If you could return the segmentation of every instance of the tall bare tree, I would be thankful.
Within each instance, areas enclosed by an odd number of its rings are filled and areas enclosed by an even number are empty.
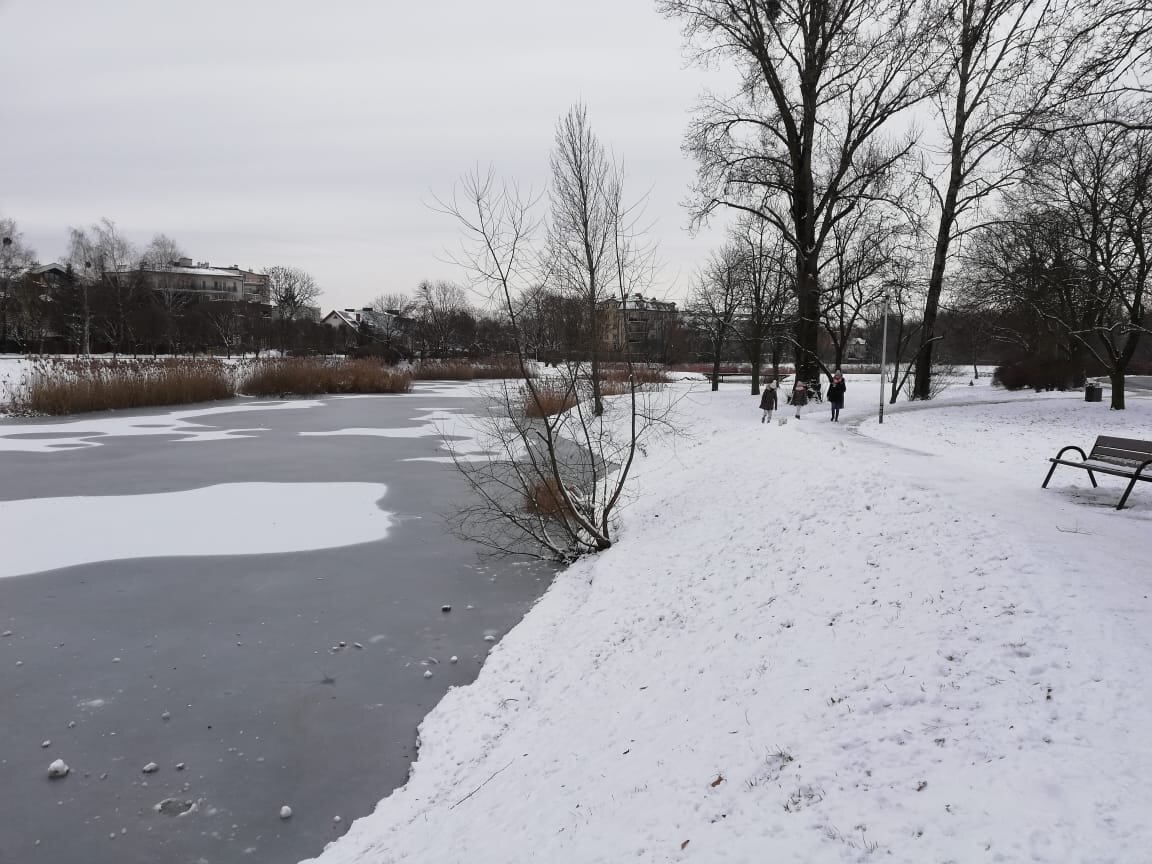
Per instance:
[[[470,275],[473,288],[489,296],[501,313],[524,380],[499,384],[481,431],[493,456],[478,463],[457,459],[457,465],[475,493],[476,503],[463,507],[457,523],[458,532],[499,552],[547,557],[564,561],[612,547],[616,532],[616,514],[644,436],[667,418],[653,407],[627,362],[628,374],[620,400],[605,399],[587,363],[577,361],[560,366],[555,377],[538,380],[533,377],[529,358],[532,299],[549,290],[551,278],[570,289],[578,277],[588,290],[588,273],[579,274],[579,258],[558,265],[557,255],[579,253],[579,238],[557,236],[558,227],[550,224],[543,244],[536,242],[540,229],[531,195],[522,195],[514,185],[501,185],[492,174],[465,176],[450,201],[440,201],[439,209],[456,220],[464,236],[462,251],[454,258]],[[643,239],[631,233],[625,211],[618,197],[589,209],[611,227],[612,236],[602,238],[606,263],[594,256],[597,291],[613,288],[617,297],[641,287],[643,274],[653,272]],[[600,150],[596,144],[595,153],[571,152],[572,164],[583,165]],[[603,188],[621,188],[615,169]],[[561,185],[552,187],[555,195],[567,196],[572,189]],[[595,138],[577,136],[576,146],[590,146]],[[565,210],[557,201],[551,201],[551,213]]]
[[[930,178],[937,211],[932,266],[925,303],[913,394],[917,399],[929,399],[937,318],[953,244],[966,232],[980,228],[979,207],[988,198],[1014,185],[1023,168],[1014,151],[1029,130],[1064,100],[1084,47],[1071,31],[1074,6],[1067,0],[944,0],[940,45],[944,60],[944,87],[933,101],[938,128],[944,139],[944,157],[938,176]]]
[[[823,247],[834,225],[876,195],[876,187],[909,153],[913,139],[886,140],[881,133],[888,121],[928,96],[937,84],[930,45],[937,23],[926,0],[657,0],[660,11],[683,22],[685,34],[707,61],[723,60],[733,63],[743,78],[735,95],[705,99],[688,134],[687,145],[699,165],[693,205],[696,218],[704,218],[717,207],[735,208],[769,221],[786,237],[794,252],[797,307],[795,334],[797,374],[806,381],[816,374],[820,292],[819,269]]]
[[[621,274],[617,271],[616,242],[622,218],[620,176],[588,123],[586,106],[577,104],[558,122],[551,156],[550,215],[548,223],[548,245],[551,282],[567,293],[582,299],[587,323],[587,350],[591,368],[591,383],[594,415],[603,414],[600,367],[602,348],[601,302],[613,295]]]

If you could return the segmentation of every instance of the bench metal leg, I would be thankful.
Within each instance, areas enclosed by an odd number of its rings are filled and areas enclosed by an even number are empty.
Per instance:
[[[1050,460],[1052,464],[1041,487],[1046,488],[1058,464],[1055,460]],[[1098,488],[1098,484],[1093,471],[1086,468],[1087,473],[1094,488]]]
[[[1116,509],[1119,510],[1123,509],[1128,497],[1139,477],[1138,475],[1131,479]]]

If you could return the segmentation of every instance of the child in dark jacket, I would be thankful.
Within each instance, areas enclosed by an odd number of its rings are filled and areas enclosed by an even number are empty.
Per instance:
[[[846,386],[841,373],[838,369],[834,374],[832,382],[829,386],[827,393],[828,401],[831,407],[831,422],[838,422],[839,414],[843,406]]]
[[[762,411],[761,423],[771,422],[772,413],[776,406],[776,383],[774,379],[766,385],[762,393],[760,404]]]

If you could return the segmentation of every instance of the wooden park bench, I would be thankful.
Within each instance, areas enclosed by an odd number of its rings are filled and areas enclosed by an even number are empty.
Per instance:
[[[1057,455],[1049,460],[1052,465],[1041,488],[1046,488],[1057,466],[1062,465],[1086,470],[1094,487],[1098,487],[1094,473],[1100,473],[1129,478],[1129,482],[1116,508],[1122,510],[1137,480],[1152,481],[1152,470],[1145,472],[1152,464],[1152,441],[1099,436],[1088,455],[1080,448],[1074,445],[1062,448]],[[1069,451],[1075,451],[1081,455],[1081,461],[1067,460],[1062,457]]]

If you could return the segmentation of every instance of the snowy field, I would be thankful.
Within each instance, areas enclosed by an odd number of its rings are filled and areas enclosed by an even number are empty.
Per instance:
[[[1040,488],[1050,457],[1065,443],[1088,447],[1097,433],[1152,437],[1152,399],[1132,395],[1124,413],[1072,394],[1007,394],[987,386],[953,387],[938,403],[890,410],[882,427],[874,421],[879,383],[849,378],[848,405],[837,425],[815,404],[800,419],[764,426],[745,386],[723,385],[718,393],[679,384],[682,437],[651,444],[637,466],[636,497],[625,510],[620,544],[563,572],[531,614],[496,647],[475,685],[451,691],[421,725],[421,751],[409,781],[318,858],[323,864],[589,862],[1145,862],[1152,847],[1152,694],[1145,685],[1152,639],[1152,484],[1140,484],[1125,511],[1114,511],[1123,481],[1105,477],[1094,491],[1083,472],[1061,468],[1047,491]]]

